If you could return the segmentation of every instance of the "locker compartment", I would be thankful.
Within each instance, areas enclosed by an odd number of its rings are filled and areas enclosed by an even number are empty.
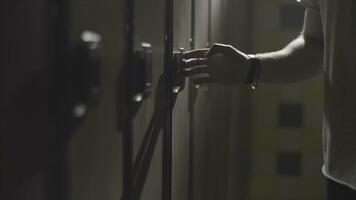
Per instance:
[[[94,1],[77,0],[73,1],[68,1],[67,25],[68,45],[70,49],[76,48],[82,37],[83,31],[92,31],[100,35],[101,39],[97,52],[101,62],[99,74],[100,85],[99,88],[99,98],[97,104],[89,107],[86,115],[71,134],[71,138],[67,142],[65,158],[66,164],[65,168],[67,172],[65,186],[67,193],[66,199],[119,199],[122,195],[122,176],[123,172],[122,165],[122,133],[118,131],[117,112],[118,103],[122,97],[117,95],[117,84],[122,80],[123,67],[125,63],[127,38],[125,29],[127,10],[125,1]]]
[[[133,153],[133,187],[132,192],[133,198],[142,199],[160,199],[162,191],[161,192],[162,160],[162,132],[163,122],[162,117],[164,112],[163,108],[164,94],[163,68],[164,58],[164,40],[161,39],[164,37],[164,1],[161,0],[157,1],[147,0],[145,1],[136,1],[134,15],[135,19],[134,28],[134,52],[139,51],[141,43],[149,43],[152,47],[152,88],[151,95],[140,103],[132,106],[137,106],[137,111],[134,115],[132,121]]]
[[[0,33],[1,53],[0,58],[1,62],[0,73],[0,131],[1,135],[0,156],[1,163],[0,172],[1,181],[0,194],[0,199],[47,199],[48,195],[47,190],[51,188],[48,170],[54,154],[52,147],[55,134],[53,127],[55,120],[54,113],[52,109],[54,104],[52,93],[53,83],[51,79],[53,71],[51,57],[55,50],[47,47],[55,36],[51,25],[55,20],[50,14],[50,4],[46,1],[39,0],[30,2],[24,1],[1,1]]]

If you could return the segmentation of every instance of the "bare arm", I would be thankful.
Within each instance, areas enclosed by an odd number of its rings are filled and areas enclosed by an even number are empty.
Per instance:
[[[317,12],[306,8],[303,30],[299,37],[294,40],[281,50],[267,53],[257,54],[257,58],[261,61],[261,74],[260,81],[264,83],[289,83],[304,80],[314,76],[322,72],[323,44],[323,33],[320,14]],[[229,45],[219,44],[215,44],[209,49],[199,49],[185,53],[186,63],[184,70],[187,76],[191,77],[194,83],[201,84],[212,82],[222,84],[241,84],[245,82],[247,74],[250,68],[249,57],[244,53]]]
[[[261,61],[262,69],[261,82],[268,83],[286,83],[304,80],[319,74],[322,72],[323,48],[323,34],[320,16],[320,14],[312,10],[307,9],[305,16],[303,29],[301,35],[290,43],[283,49],[279,51],[261,54],[257,54],[257,56]]]

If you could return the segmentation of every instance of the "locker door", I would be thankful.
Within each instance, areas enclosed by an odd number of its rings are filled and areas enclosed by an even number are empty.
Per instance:
[[[51,129],[46,133],[51,140],[47,148],[38,154],[49,152],[49,156],[42,159],[47,163],[46,174],[47,182],[31,185],[42,187],[42,191],[34,190],[28,186],[23,187],[36,193],[47,195],[43,199],[56,199],[60,200],[75,199],[117,199],[121,197],[122,174],[121,165],[121,136],[116,127],[116,89],[118,76],[124,60],[125,36],[125,6],[123,1],[48,1],[46,8],[49,16],[56,19],[50,22],[51,37],[46,40],[48,51],[52,53],[47,59],[51,61],[47,66],[52,69],[49,77],[50,89],[53,100],[41,99],[38,104],[45,105],[51,103],[47,108],[50,122],[42,120],[42,126],[50,125]],[[37,104],[30,105],[31,113],[39,113]],[[33,137],[39,142],[47,144],[46,138]],[[41,42],[45,36],[40,35],[32,42]],[[41,120],[39,116],[35,115],[30,119],[34,121]],[[37,129],[30,127],[29,131],[37,134]],[[27,140],[34,148],[39,144]],[[34,7],[35,13],[42,12],[38,7]],[[30,88],[28,92],[33,92],[34,88]],[[48,86],[48,83],[43,82],[43,86]],[[40,53],[46,56],[46,51]],[[32,4],[27,8],[34,8]],[[21,199],[33,198],[29,196]],[[31,45],[32,48],[39,45]],[[44,19],[48,19],[40,15]]]
[[[132,158],[132,185],[131,198],[144,200],[161,199],[162,192],[161,188],[162,170],[162,131],[164,120],[164,94],[165,84],[163,74],[164,48],[164,8],[165,4],[164,0],[137,0],[132,2],[134,3],[134,33],[132,64],[129,71],[130,75],[130,96],[129,100],[131,121],[132,130],[126,133],[128,138],[132,137],[133,146],[132,147],[132,157],[125,160],[125,166]],[[138,91],[144,87],[144,92]],[[130,139],[124,142],[130,142]]]
[[[0,1],[0,53],[0,71],[0,142],[0,160],[1,164],[0,171],[1,182],[0,189],[0,198],[9,200],[32,199],[44,200],[50,198],[49,190],[59,195],[57,190],[52,187],[54,178],[51,173],[51,165],[54,155],[53,146],[56,136],[56,113],[53,108],[54,104],[53,93],[53,71],[57,62],[54,47],[58,46],[54,41],[57,35],[53,28],[53,24],[59,24],[58,17],[52,13],[58,11],[54,1],[37,0],[33,1],[6,1]]]
[[[126,67],[127,47],[127,33],[126,29],[127,21],[127,2],[119,0],[89,0],[70,0],[68,3],[67,35],[68,41],[68,51],[72,54],[84,40],[91,40],[100,39],[100,43],[95,46],[90,46],[90,48],[96,48],[95,52],[100,59],[100,64],[98,69],[89,77],[98,83],[98,87],[93,89],[97,94],[96,99],[87,105],[85,115],[72,123],[71,137],[67,143],[65,157],[67,176],[66,184],[67,196],[64,200],[92,200],[96,199],[111,200],[121,199],[122,195],[123,181],[122,182],[123,171],[122,158],[123,134],[120,124],[126,121],[120,117],[122,113],[118,108],[123,106],[120,100],[124,98],[122,93],[117,91],[121,88],[126,88],[128,83],[124,80],[127,75],[124,69]],[[74,90],[71,83],[65,90],[70,92],[70,99],[82,90],[69,91]],[[87,74],[89,69],[84,69],[77,74],[77,78],[80,79]],[[71,108],[73,111],[82,109],[79,104]],[[69,74],[65,74],[66,77],[72,77],[72,71],[69,69]],[[73,56],[68,59],[72,62]]]
[[[179,86],[179,82],[182,81],[181,91],[177,94],[175,104],[173,108],[172,115],[172,168],[172,199],[179,200],[188,198],[189,183],[189,150],[189,120],[190,116],[188,107],[189,95],[189,82],[184,77],[183,79],[179,76],[180,70],[173,69],[173,89],[178,89],[175,87]],[[190,50],[192,42],[191,37],[191,17],[192,0],[180,0],[178,1],[174,1],[173,32],[174,36],[173,49],[175,57],[179,56],[180,49]],[[172,64],[173,68],[177,66],[177,63]],[[175,59],[174,62],[179,62]]]
[[[191,91],[191,129],[192,139],[191,154],[193,158],[191,163],[192,185],[193,187],[190,198],[196,200],[205,199],[230,199],[243,198],[246,194],[246,189],[249,166],[249,122],[249,91],[247,87],[242,86],[234,87],[211,84],[206,87]],[[250,1],[236,1],[218,0],[214,1],[196,0],[196,17],[195,21],[196,25],[196,37],[195,48],[203,48],[215,42],[231,44],[241,49],[245,50],[248,42],[248,31],[247,33],[249,7]]]
[[[211,114],[209,111],[209,106],[207,102],[209,91],[205,88],[196,89],[194,85],[190,85],[189,98],[190,124],[190,163],[189,161],[190,178],[189,199],[205,199],[207,191],[205,187],[210,181],[208,170],[210,166],[206,162],[209,156],[208,140],[206,136],[208,128],[215,122],[206,120]],[[211,18],[210,14],[211,10],[211,0],[195,0],[193,21],[194,23],[192,36],[194,39],[194,48],[207,48],[209,45],[211,32],[210,28],[211,22]]]
[[[135,34],[134,48],[136,53],[142,51],[142,44],[149,44],[152,48],[153,61],[152,66],[152,88],[151,95],[138,102],[131,104],[134,112],[132,121],[133,139],[133,156],[134,160],[133,173],[133,190],[134,198],[143,199],[186,199],[188,188],[188,147],[189,129],[188,124],[189,120],[188,113],[188,96],[187,89],[175,94],[174,87],[179,85],[175,85],[176,77],[180,75],[179,65],[180,59],[172,60],[175,55],[180,56],[180,48],[188,49],[190,45],[190,0],[179,1],[162,0],[156,1],[144,0],[146,1],[135,1]]]

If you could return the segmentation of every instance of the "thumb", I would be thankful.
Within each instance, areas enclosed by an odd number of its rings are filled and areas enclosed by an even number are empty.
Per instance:
[[[230,50],[232,50],[231,46],[229,45],[221,44],[215,43],[217,44],[213,44],[213,45],[207,52],[205,56],[209,58],[210,57],[212,57],[217,54],[221,54],[224,55],[229,54]]]
[[[207,52],[206,51],[205,57],[212,57],[217,54],[220,54],[222,50],[222,44],[216,44],[218,43],[214,44],[213,44]]]

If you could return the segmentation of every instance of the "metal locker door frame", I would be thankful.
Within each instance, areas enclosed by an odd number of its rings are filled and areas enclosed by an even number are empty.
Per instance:
[[[173,21],[174,17],[173,8],[173,0],[165,0],[165,36],[164,43],[165,41],[164,58],[164,73],[165,91],[164,116],[165,118],[163,132],[163,161],[162,165],[163,169],[162,184],[162,200],[172,200],[172,111],[173,105],[172,80],[173,48]]]
[[[193,107],[194,103],[194,99],[192,99],[192,93],[190,89],[188,96],[189,100],[188,104],[188,111],[190,116],[189,125],[189,154],[188,167],[189,165],[188,174],[188,200],[191,200],[193,196],[193,189],[194,181],[193,177],[194,159],[194,131],[192,127],[192,125],[194,122],[194,111]],[[191,0],[191,35],[190,48],[192,51],[195,47],[196,33],[195,29],[196,21],[196,0]],[[190,81],[189,84],[189,88],[193,88],[194,87]]]
[[[165,0],[164,31],[165,29],[164,46],[164,93],[164,113],[163,134],[162,181],[162,200],[172,200],[172,112],[174,101],[174,95],[172,91],[173,83],[172,84],[173,76],[173,71],[172,69],[173,63],[173,5],[174,0]],[[138,157],[133,164],[133,145],[132,130],[133,126],[130,114],[133,110],[131,103],[131,97],[130,95],[132,91],[130,91],[131,86],[128,83],[127,92],[126,105],[130,105],[127,113],[126,114],[127,120],[125,124],[124,133],[124,192],[123,199],[130,200],[138,198],[139,196],[134,197],[133,192],[135,189],[136,182],[134,182],[134,178],[138,176],[142,173],[141,168],[137,168],[137,166],[144,162],[150,162],[146,160],[151,158],[147,153],[144,147],[156,142],[148,134],[150,133],[150,129],[160,129],[161,127],[154,126],[154,127],[149,126],[149,129],[146,133],[144,142],[140,148]],[[132,66],[133,58],[133,51],[134,41],[133,37],[134,33],[134,25],[135,1],[131,0],[127,0],[128,9],[127,20],[128,26],[127,33],[128,37],[127,52],[129,53],[128,60],[126,65],[128,73],[130,73],[130,66]],[[139,187],[143,187],[141,182]],[[136,170],[135,172],[133,166],[135,166]],[[140,191],[138,191],[138,192],[140,196]]]
[[[66,37],[67,7],[66,0],[53,0],[44,2],[34,2],[34,9],[39,5],[41,9],[36,13],[46,16],[39,26],[35,26],[34,30],[42,28],[46,35],[41,40],[43,46],[39,45],[47,51],[43,55],[46,64],[40,68],[42,72],[45,67],[45,73],[40,75],[40,81],[34,86],[30,85],[26,92],[31,93],[31,95],[36,96],[37,84],[46,84],[50,90],[41,91],[46,97],[41,104],[46,104],[42,109],[46,111],[47,123],[42,121],[45,128],[47,126],[51,128],[46,130],[45,138],[40,137],[42,144],[48,144],[45,155],[41,160],[42,164],[39,170],[43,175],[42,184],[38,185],[39,191],[32,191],[31,195],[41,196],[45,199],[64,200],[66,195],[65,182],[65,176],[61,176],[66,172],[63,170],[64,162],[63,145],[62,140],[64,136],[61,131],[61,124],[59,123],[60,115],[60,106],[57,96],[56,89],[58,89],[58,71],[66,59],[64,59],[66,50]],[[6,199],[15,198],[12,190],[17,189],[16,193],[21,193],[22,190],[29,189],[24,186],[20,189],[16,188],[18,183],[14,184],[8,182],[10,178],[19,181],[25,181],[23,175],[16,174],[15,178],[8,174],[1,177],[0,194],[0,198]],[[20,11],[21,7],[16,7],[18,4],[10,1],[1,1],[1,10],[7,10],[1,13],[0,23],[1,27],[10,22],[4,20],[9,16],[24,14],[16,11]],[[13,164],[13,155],[8,155],[13,144],[7,140],[7,132],[16,133],[11,131],[19,131],[5,128],[1,138],[2,148],[6,148],[2,152],[0,160],[8,165]],[[25,105],[20,102],[11,113],[16,113],[21,112],[27,116],[30,112],[34,112],[38,105],[32,105],[31,111],[27,110],[23,111]],[[15,166],[11,166],[16,172],[27,173],[25,168],[30,166],[20,166],[15,162]],[[11,37],[9,30],[3,29],[0,34],[1,40],[8,36]],[[38,133],[31,131],[35,130],[27,129],[25,133],[34,136],[30,139],[36,139]],[[6,58],[0,62],[4,68],[10,66]],[[6,165],[1,166],[1,174],[6,173]],[[17,126],[21,127],[24,121],[16,120]],[[36,120],[38,120],[39,115],[31,115]],[[19,48],[27,43],[24,43],[14,47]],[[0,129],[3,130],[3,123],[1,120]],[[25,19],[28,24],[32,17]],[[19,23],[13,27],[17,27],[24,25]],[[27,147],[17,146],[15,148],[21,149]],[[1,97],[0,103],[3,107],[3,100]],[[9,163],[3,159],[12,159]],[[32,39],[26,35],[25,39]],[[31,145],[31,140],[26,142]],[[8,122],[13,123],[12,118]],[[46,80],[42,79],[45,74]],[[18,71],[15,73],[22,73],[22,71]],[[26,10],[21,11],[27,14]],[[20,54],[19,59],[23,59]],[[2,69],[3,74],[6,71]],[[15,91],[21,93],[24,91]],[[25,98],[24,102],[29,100]],[[20,160],[24,158],[15,158]],[[2,115],[1,118],[7,116]],[[4,55],[9,57],[9,54]]]
[[[131,109],[131,100],[130,96],[131,92],[130,80],[128,78],[124,78],[123,82],[125,82],[126,87],[124,92],[125,96],[123,104],[127,106],[127,110],[124,110],[123,113],[118,113],[118,115],[123,115],[123,119],[119,118],[117,119],[125,121],[123,122],[118,121],[118,124],[122,122],[123,136],[123,191],[122,200],[132,200],[133,198],[132,194],[133,188],[132,180],[133,176],[133,123],[130,117]],[[131,74],[130,72],[131,68],[130,67],[133,62],[133,58],[134,34],[135,4],[135,0],[126,0],[127,11],[126,15],[127,25],[126,33],[127,41],[126,47],[127,55],[126,66],[124,66],[124,72]]]
[[[69,48],[68,45],[68,0],[56,0],[52,2],[52,4],[58,14],[56,18],[57,23],[53,24],[53,29],[55,33],[55,46],[56,46],[53,57],[53,63],[54,67],[53,74],[55,84],[54,87],[54,92],[53,97],[55,108],[57,128],[52,151],[55,152],[49,167],[50,167],[49,173],[51,173],[48,178],[50,182],[48,184],[48,194],[50,199],[63,200],[68,199],[68,195],[66,181],[67,174],[66,167],[67,164],[66,159],[66,137],[68,133],[67,121],[65,111],[64,97],[65,87],[60,83],[63,83],[63,77],[65,77],[65,72],[62,67],[67,65],[68,55],[67,53]]]
[[[162,79],[164,86],[163,91],[158,91],[164,93],[164,102],[160,103],[156,98],[155,106],[161,106],[157,104],[162,104],[166,105],[162,114],[154,112],[145,134],[143,141],[139,148],[138,154],[134,162],[133,159],[133,121],[136,113],[140,106],[139,104],[132,103],[132,82],[126,77],[126,89],[124,106],[125,105],[129,106],[120,119],[124,119],[124,123],[122,128],[124,136],[123,151],[124,157],[123,161],[124,169],[123,179],[124,183],[123,187],[124,190],[123,199],[126,200],[140,199],[149,168],[149,164],[152,159],[153,153],[158,137],[159,132],[163,128],[164,132],[164,137],[171,132],[171,125],[167,124],[171,118],[171,106],[172,88],[167,85],[172,85],[171,80],[171,76],[165,76],[172,73],[164,71],[164,80]],[[135,0],[127,0],[127,33],[128,40],[127,44],[127,52],[128,54],[124,74],[132,74],[133,72],[132,68],[135,62],[134,51],[134,47],[135,43],[134,39],[135,29]],[[166,165],[171,159],[170,152],[163,151],[164,158],[163,165],[164,171],[162,177],[162,193],[169,194],[172,192],[165,193],[164,191],[168,190],[166,182],[170,186],[170,170]],[[165,46],[165,53],[164,58],[166,69],[170,70],[173,57],[166,53],[167,46]],[[164,127],[160,124],[155,122],[157,119],[163,117],[165,120]],[[166,144],[167,139],[165,137],[163,144]],[[163,37],[161,41],[167,44],[167,40],[163,41]],[[164,146],[163,148],[169,149],[169,146]],[[166,16],[170,12],[165,12]],[[161,84],[159,79],[159,88]],[[168,168],[168,172],[164,170]],[[173,24],[171,22],[170,28]],[[168,24],[166,20],[165,24]],[[133,77],[129,75],[128,77]],[[168,93],[168,88],[170,88]]]

